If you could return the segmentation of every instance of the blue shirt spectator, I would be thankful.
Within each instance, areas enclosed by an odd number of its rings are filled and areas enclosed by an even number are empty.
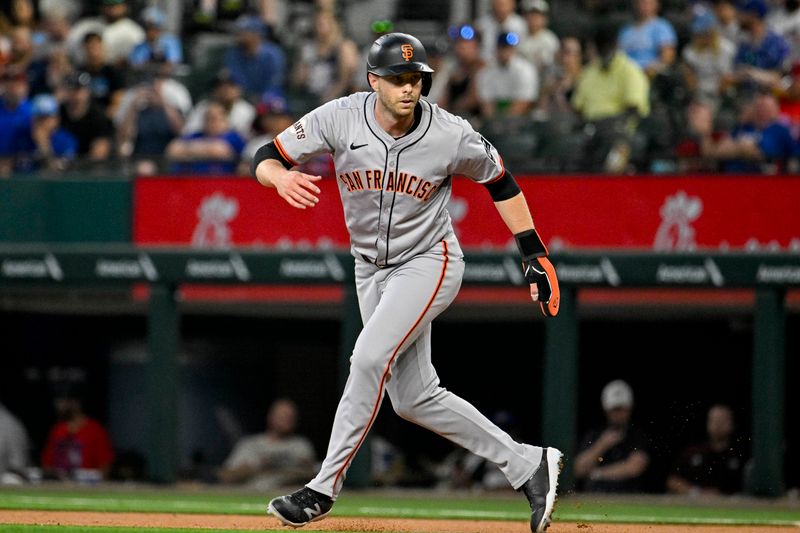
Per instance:
[[[763,39],[759,42],[742,41],[737,51],[735,62],[736,65],[745,65],[767,70],[782,70],[791,52],[789,44],[785,39],[773,32],[768,30]]]
[[[263,37],[266,27],[258,17],[248,15],[238,18],[236,25],[237,33],[237,44],[225,52],[224,65],[230,72],[232,76],[243,89],[246,95],[252,99],[257,101],[264,92],[280,92],[283,88],[287,69],[285,53],[278,45],[263,41]]]
[[[2,96],[0,96],[0,158],[10,157],[13,153],[13,143],[15,138],[28,127],[31,118],[32,106],[28,98],[28,84],[26,76],[22,73],[15,76],[5,76],[2,81]]]
[[[774,122],[761,130],[753,123],[738,125],[730,134],[733,139],[741,141],[750,139],[761,153],[764,161],[777,165],[775,171],[780,172],[785,170],[786,162],[793,156],[795,149],[795,142],[788,127],[784,123]],[[763,172],[762,162],[738,159],[724,162],[721,167],[724,172],[739,173],[759,173]]]
[[[626,26],[621,30],[618,43],[620,48],[645,71],[650,71],[660,63],[670,64],[674,59],[674,50],[677,44],[676,32],[669,21],[657,16],[658,8],[658,0],[638,0],[636,4],[637,14],[637,20],[633,23]],[[665,57],[665,50],[669,50],[668,57]]]
[[[192,133],[170,142],[166,150],[166,155],[171,163],[170,172],[179,173],[229,174],[235,173],[240,153],[245,145],[245,141],[229,124],[226,110],[218,102],[211,102],[207,107],[203,131]]]
[[[77,139],[70,133],[60,126],[60,111],[58,101],[50,94],[41,94],[33,98],[31,116],[28,128],[15,137],[13,144],[13,150],[15,159],[14,170],[18,172],[31,172],[42,169],[61,170],[65,167],[66,162],[75,158],[78,147]]]
[[[145,40],[134,47],[129,58],[130,65],[139,66],[151,62],[165,62],[173,65],[182,63],[183,57],[181,42],[175,35],[163,32],[163,28],[166,22],[166,16],[158,7],[150,6],[143,11],[141,17],[145,33]]]

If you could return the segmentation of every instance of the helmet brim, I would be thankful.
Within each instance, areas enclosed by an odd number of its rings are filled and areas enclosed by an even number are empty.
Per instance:
[[[382,67],[375,67],[369,66],[368,71],[374,74],[382,77],[400,74],[408,72],[415,72],[432,73],[435,71],[425,63],[417,62],[406,62]]]

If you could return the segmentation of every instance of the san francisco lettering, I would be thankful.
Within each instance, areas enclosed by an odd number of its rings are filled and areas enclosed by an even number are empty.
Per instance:
[[[427,202],[438,188],[435,184],[417,176],[404,172],[397,173],[390,171],[386,175],[378,169],[358,170],[339,174],[338,178],[344,186],[348,192],[365,191],[379,191],[394,192],[411,196],[423,202]]]

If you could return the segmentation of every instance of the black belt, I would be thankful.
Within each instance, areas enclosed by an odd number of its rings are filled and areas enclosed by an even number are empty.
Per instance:
[[[382,266],[377,264],[376,262],[377,260],[371,258],[364,254],[360,254],[363,259],[367,262],[376,266],[379,268],[388,268],[393,266],[395,265],[387,264]]]

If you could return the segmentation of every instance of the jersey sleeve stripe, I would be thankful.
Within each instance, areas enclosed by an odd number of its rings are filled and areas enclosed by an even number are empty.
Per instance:
[[[294,166],[298,166],[298,163],[288,155],[286,151],[282,145],[278,137],[274,137],[274,143],[280,153],[284,158],[288,162]]]
[[[489,181],[484,184],[489,184],[494,182],[498,180],[504,175],[505,171],[504,164],[502,158],[498,152],[498,156],[500,164],[500,170],[498,174],[493,178]]]

